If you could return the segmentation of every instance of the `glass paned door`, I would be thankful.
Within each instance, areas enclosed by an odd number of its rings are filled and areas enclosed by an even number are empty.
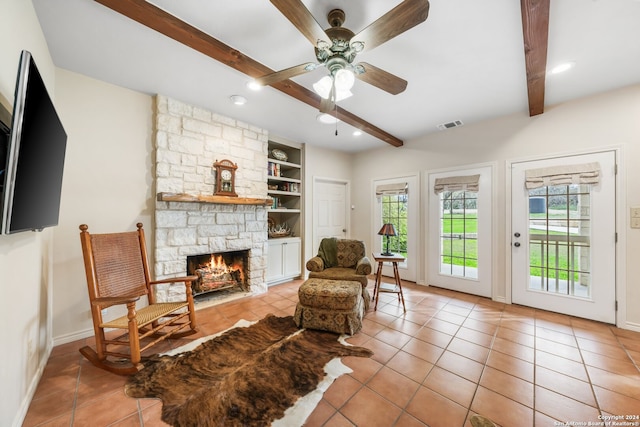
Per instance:
[[[511,276],[512,302],[528,306],[614,324],[616,320],[615,302],[616,296],[616,226],[615,217],[616,207],[615,150],[595,153],[513,163],[511,169]],[[594,185],[577,184],[544,186],[534,190],[526,190],[525,185],[526,171],[590,163],[596,162],[600,165],[599,183]]]
[[[492,189],[493,165],[488,165],[428,173],[425,185],[428,196],[427,238],[428,250],[426,262],[427,266],[427,280],[430,285],[481,296],[492,297],[493,225],[493,208]],[[435,192],[436,181],[471,175],[479,175],[478,191],[458,190]]]

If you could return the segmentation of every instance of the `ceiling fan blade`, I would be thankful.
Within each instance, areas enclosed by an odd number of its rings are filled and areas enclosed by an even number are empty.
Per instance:
[[[255,79],[255,83],[264,86],[270,85],[311,71],[315,70],[318,64],[309,62],[292,67],[279,71],[265,75]]]
[[[271,0],[271,2],[315,47],[320,39],[331,46],[331,41],[326,34],[324,30],[305,6],[301,0]]]
[[[357,65],[364,67],[364,72],[359,74],[355,73],[355,77],[362,81],[372,85],[391,94],[396,95],[402,92],[406,89],[408,82],[405,80],[379,68],[367,63],[361,62]]]
[[[363,51],[370,50],[423,22],[428,18],[429,4],[428,0],[405,0],[397,6],[375,21],[353,37],[351,41],[358,41],[364,43]]]

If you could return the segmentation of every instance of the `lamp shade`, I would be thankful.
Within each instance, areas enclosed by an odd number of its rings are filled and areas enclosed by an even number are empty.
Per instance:
[[[397,234],[396,230],[393,224],[389,223],[385,223],[382,227],[378,233],[378,235],[387,236],[396,236]]]
[[[390,236],[396,236],[397,234],[396,230],[393,224],[389,223],[385,223],[382,227],[378,233],[379,235],[386,236],[386,251],[381,254],[384,256],[389,256],[394,255],[390,252],[389,247],[389,240]]]

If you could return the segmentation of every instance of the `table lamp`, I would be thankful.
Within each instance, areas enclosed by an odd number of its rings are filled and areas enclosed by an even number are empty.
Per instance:
[[[385,223],[382,227],[378,233],[378,235],[386,236],[386,251],[380,255],[386,256],[390,256],[394,255],[389,251],[389,240],[390,236],[395,236],[397,235],[396,230],[393,224],[389,223]]]

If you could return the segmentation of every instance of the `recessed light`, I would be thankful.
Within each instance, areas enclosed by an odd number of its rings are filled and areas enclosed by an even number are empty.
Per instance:
[[[326,113],[323,113],[316,116],[316,120],[321,123],[326,124],[334,124],[340,121],[340,120],[335,117],[331,115]]]
[[[360,136],[362,135],[362,131],[358,130],[357,130],[353,132],[353,136]]]
[[[247,99],[244,97],[240,95],[233,95],[229,97],[229,98],[233,104],[238,105],[243,105],[247,103]]]
[[[562,73],[567,71],[575,66],[575,62],[571,61],[563,63],[562,63],[552,68],[549,72],[551,74],[557,74]]]
[[[254,80],[250,80],[252,81],[247,82],[246,87],[249,89],[254,91],[258,91],[262,89],[264,87],[258,83]]]

